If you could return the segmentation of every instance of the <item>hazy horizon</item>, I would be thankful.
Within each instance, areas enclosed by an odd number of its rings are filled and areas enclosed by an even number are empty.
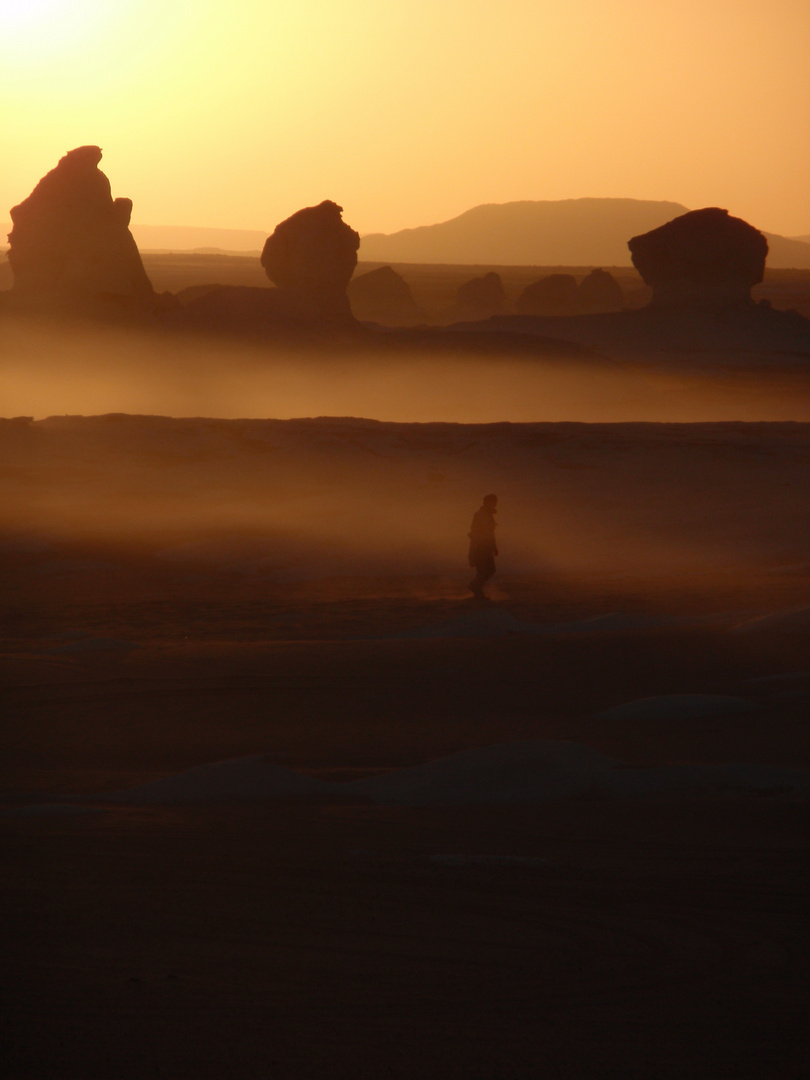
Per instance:
[[[197,224],[180,225],[173,223],[157,224],[138,220],[136,216],[129,226],[141,251],[171,250],[188,251],[205,247],[217,247],[224,251],[252,253],[260,252],[264,242],[278,222],[271,223],[268,228],[227,228],[217,224]],[[575,199],[564,198],[551,200],[529,199],[485,203],[466,208],[452,218],[439,221],[424,221],[408,227],[390,232],[361,232],[361,240],[380,237],[393,237],[447,224],[482,208],[540,204],[557,205],[576,202],[633,203],[667,203],[679,208],[679,213],[695,209],[670,200],[580,196]],[[810,233],[795,235],[775,234],[752,222],[755,227],[771,235],[778,235],[788,240],[810,244]],[[7,249],[8,245],[4,238],[12,229],[11,219],[0,224],[0,251]],[[628,254],[627,265],[631,261]]]
[[[392,233],[368,233],[361,235],[360,263],[532,266],[595,266],[630,267],[632,263],[627,243],[630,237],[644,233],[694,208],[665,200],[579,198],[558,200],[522,200],[506,203],[489,203],[470,208],[446,222],[428,223]],[[141,253],[202,253],[258,256],[273,228],[244,230],[205,226],[151,225],[134,222],[129,226]],[[810,269],[810,238],[784,237],[762,230],[769,241],[768,266],[773,269]],[[0,224],[0,236],[11,232],[12,222]],[[8,248],[0,242],[0,254]]]

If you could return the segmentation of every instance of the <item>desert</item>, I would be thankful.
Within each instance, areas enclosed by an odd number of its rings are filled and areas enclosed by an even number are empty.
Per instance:
[[[113,198],[97,145],[71,149],[13,210],[9,252],[0,268],[0,694],[4,1061],[13,1078],[443,1078],[800,1078],[806,1069],[810,632],[810,276],[803,241],[765,232],[718,206],[588,199],[533,203],[513,235],[493,213],[503,246],[434,247],[426,258],[424,229],[363,237],[332,198],[296,208],[253,251],[138,251],[130,198]],[[605,265],[565,245],[548,222],[599,210],[612,230],[642,220]],[[483,578],[473,536],[488,507],[490,571]]]

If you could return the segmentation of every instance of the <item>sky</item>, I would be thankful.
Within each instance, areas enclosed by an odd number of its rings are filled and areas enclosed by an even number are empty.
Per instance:
[[[133,223],[270,230],[295,210],[330,197],[344,207],[344,219],[361,233],[386,232],[446,220],[480,203],[587,197],[621,197],[675,201],[691,208],[717,204],[764,230],[790,236],[810,234],[810,3],[806,0],[433,0],[52,0],[0,0],[0,131],[0,222],[67,150],[82,144],[99,144],[114,194],[134,199]]]

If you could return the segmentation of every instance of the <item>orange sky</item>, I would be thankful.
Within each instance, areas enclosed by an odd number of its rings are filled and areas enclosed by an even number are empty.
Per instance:
[[[3,147],[0,174],[0,221],[67,149],[89,142],[101,145],[114,194],[134,199],[134,223],[267,229],[299,207],[331,197],[345,206],[345,219],[362,232],[392,230],[444,220],[482,202],[610,196],[674,200],[691,208],[719,204],[763,229],[789,235],[810,233],[810,0],[489,0],[79,0],[0,0],[3,58],[0,67],[0,117]]]

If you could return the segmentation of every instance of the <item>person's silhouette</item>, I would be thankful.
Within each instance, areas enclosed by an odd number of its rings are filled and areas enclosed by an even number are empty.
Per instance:
[[[495,556],[499,554],[495,538],[495,515],[497,508],[497,495],[489,494],[484,497],[481,508],[474,515],[469,535],[470,542],[469,551],[469,564],[476,569],[476,574],[469,586],[472,592],[479,598],[484,598],[483,585],[496,573]]]

